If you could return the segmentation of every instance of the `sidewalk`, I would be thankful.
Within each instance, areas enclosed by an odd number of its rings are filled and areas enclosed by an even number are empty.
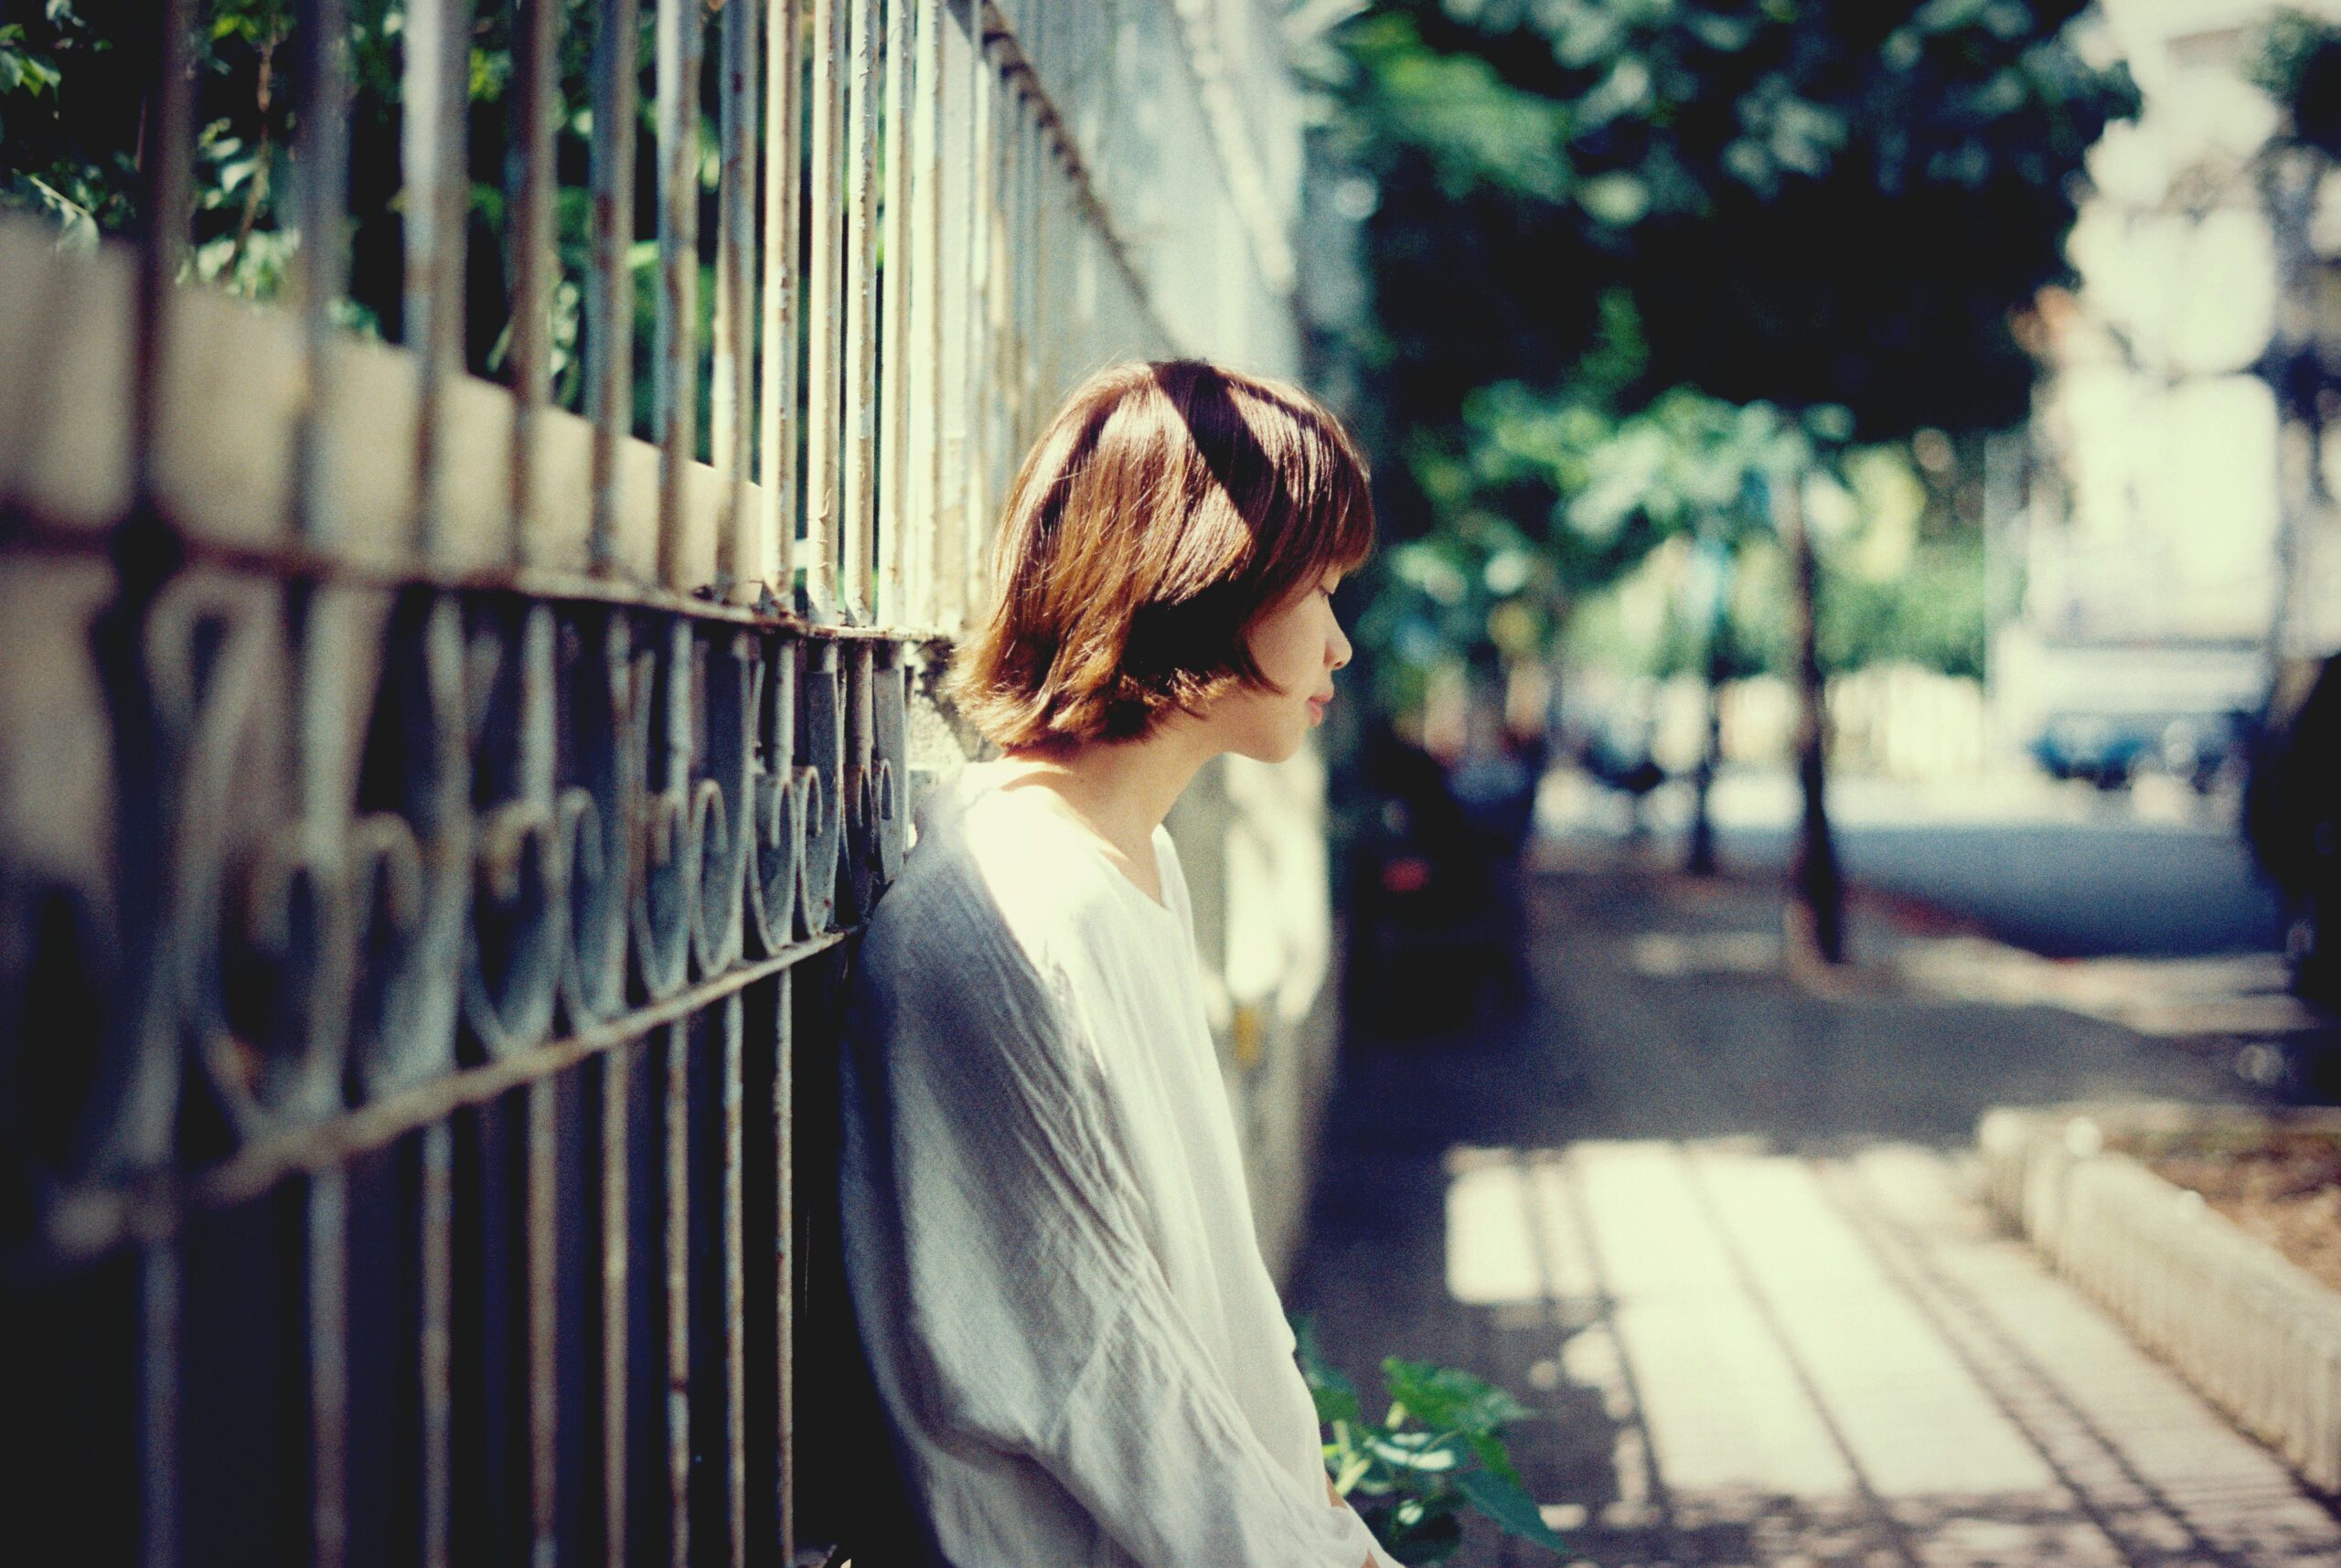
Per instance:
[[[1987,1218],[1971,1195],[1972,1128],[1985,1106],[2102,1096],[2236,1099],[2238,1083],[2209,1061],[2106,1020],[2043,1007],[1926,997],[1893,979],[1924,938],[1867,916],[1853,932],[1861,970],[1825,997],[1788,982],[1773,964],[1780,908],[1768,883],[1712,884],[1616,865],[1541,875],[1529,894],[1534,997],[1520,1015],[1411,1040],[1352,1039],[1328,1125],[1308,1246],[1288,1294],[1333,1358],[1371,1391],[1383,1354],[1438,1360],[1491,1375],[1540,1413],[1513,1430],[1514,1454],[1549,1520],[1599,1564],[2250,1565],[2341,1563],[2341,1523],[2261,1445],[2240,1435]],[[1459,1565],[1550,1562],[1480,1526]]]

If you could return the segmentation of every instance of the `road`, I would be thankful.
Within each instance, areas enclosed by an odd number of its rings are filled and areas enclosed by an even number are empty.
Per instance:
[[[2101,795],[2091,790],[2019,775],[1930,786],[1860,779],[1833,784],[1833,813],[1840,855],[1850,879],[1868,888],[1911,897],[1974,921],[1999,938],[2049,957],[2182,956],[2272,951],[2282,945],[2279,905],[2256,874],[2235,827],[2232,797],[2204,802],[2179,792]],[[1799,806],[1792,783],[1784,773],[1747,773],[1726,780],[1715,802],[1720,854],[1740,869],[1786,867]],[[1624,824],[1619,805],[1564,781],[1548,795],[1547,824],[1563,834],[1617,835]],[[1646,813],[1654,833],[1679,836],[1688,809],[1683,791],[1661,792]]]

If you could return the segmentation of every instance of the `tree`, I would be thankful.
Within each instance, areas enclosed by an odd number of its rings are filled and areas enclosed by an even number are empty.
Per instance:
[[[1680,538],[1691,542],[1694,592],[1684,631],[1697,649],[1690,656],[1707,684],[1707,740],[1695,775],[1689,869],[1703,875],[1716,869],[1708,805],[1720,742],[1720,689],[1744,659],[1726,614],[1729,579],[1744,546],[1770,528],[1762,499],[1780,475],[1804,472],[1812,463],[1811,437],[1800,423],[1768,403],[1729,404],[1687,389],[1671,390],[1631,414],[1610,418],[1577,403],[1555,409],[1526,389],[1508,383],[1467,402],[1465,419],[1475,433],[1475,447],[1514,467],[1526,466],[1567,497],[1553,509],[1549,540],[1580,563],[1599,559],[1610,577],[1658,539]]]
[[[136,229],[143,113],[133,110],[148,88],[140,30],[154,27],[151,7],[133,0],[44,0],[0,27],[0,207],[40,211],[60,224],[62,243],[78,246]],[[283,193],[300,174],[295,165],[297,50],[293,0],[197,0],[194,191],[186,274],[256,301],[277,297],[301,239]],[[401,117],[404,8],[401,0],[349,0],[348,279],[335,311],[347,327],[396,340],[403,331]],[[505,377],[514,312],[503,210],[518,182],[509,121],[516,108],[512,6],[481,5],[472,31],[466,137],[472,221],[465,249],[465,365],[474,375]],[[561,0],[554,88],[555,240],[561,265],[551,297],[548,394],[556,405],[583,410],[585,323],[581,304],[591,240],[593,0]],[[653,432],[655,288],[636,288],[634,431]],[[636,271],[655,266],[657,159],[636,160]],[[702,313],[712,312],[716,176],[712,159],[701,174],[702,274],[696,296]],[[644,7],[636,55],[645,63],[637,110],[644,136],[655,134],[654,7]],[[700,104],[712,104],[721,51],[706,49]],[[698,421],[700,455],[710,452],[711,421]],[[716,143],[711,117],[700,131],[702,146]],[[711,367],[701,363],[700,398],[706,400]]]
[[[2067,275],[2059,242],[2072,222],[2080,160],[2110,118],[2135,112],[2126,75],[2089,66],[2065,34],[2084,0],[1386,0],[1340,29],[1336,141],[1376,187],[1366,238],[1377,308],[1360,356],[1380,380],[1402,451],[1446,453],[1471,444],[1465,407],[1474,388],[1511,380],[1559,402],[1632,411],[1684,387],[1731,404],[1774,403],[1812,436],[1812,463],[1831,467],[1849,443],[2006,426],[2025,417],[2035,370],[2013,325],[2040,288]],[[1801,598],[1808,829],[1799,881],[1820,955],[1841,956],[1839,901],[1823,800],[1817,607]],[[1801,521],[1801,475],[1772,485],[1777,526],[1796,559],[1795,582],[1814,577]],[[1411,461],[1389,490],[1398,529],[1433,526]]]
[[[2321,153],[2329,160],[2341,160],[2341,29],[2322,18],[2287,8],[2270,17],[2259,35],[2257,53],[2250,69],[2250,79],[2285,110],[2288,140]]]
[[[2282,9],[2261,26],[2250,75],[2283,112],[2280,131],[2252,158],[2252,171],[2273,238],[2280,291],[2274,332],[2253,368],[2271,390],[2280,415],[2279,509],[2275,566],[2277,586],[2267,636],[2268,670],[2259,721],[2262,733],[2278,717],[2293,637],[2296,586],[2304,576],[2304,534],[2326,496],[2314,460],[2335,415],[2335,368],[2322,315],[2330,272],[2310,238],[2320,187],[2341,153],[2341,27],[2298,11]]]

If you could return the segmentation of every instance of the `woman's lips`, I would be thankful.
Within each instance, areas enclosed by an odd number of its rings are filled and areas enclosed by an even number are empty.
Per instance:
[[[1326,698],[1312,698],[1307,700],[1310,710],[1313,723],[1321,723],[1328,705],[1331,699]]]

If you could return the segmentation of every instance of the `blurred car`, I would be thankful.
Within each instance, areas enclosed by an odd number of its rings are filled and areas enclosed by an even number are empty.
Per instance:
[[[2244,801],[2243,827],[2255,860],[2285,901],[2287,914],[2286,955],[2297,994],[2325,1008],[2341,1008],[2341,655],[2334,655],[2316,667],[2312,679],[2281,684],[2263,734],[2253,747]]]
[[[1513,796],[1534,791],[1493,789],[1493,775],[1464,778],[1465,793],[1439,759],[1382,727],[1368,733],[1356,782],[1359,795],[1348,848],[1351,1013],[1394,1035],[1432,1031],[1491,998],[1516,1000],[1525,988],[1520,970],[1516,866],[1528,813],[1514,807]],[[1523,827],[1518,836],[1508,831],[1515,816]]]
[[[2047,772],[2059,780],[2084,780],[2108,790],[2122,788],[2142,773],[2161,773],[2208,794],[2223,776],[2240,770],[2265,682],[2265,656],[2259,645],[2245,640],[2168,638],[2043,641],[2030,648],[2005,685],[2019,697],[2017,710],[2029,716],[2027,750]]]
[[[2108,790],[2123,787],[2143,772],[2159,771],[2207,795],[2232,763],[2242,755],[2249,724],[2243,712],[2229,710],[2219,712],[2060,712],[2048,717],[2028,750],[2051,775],[2060,780],[2084,779]]]

